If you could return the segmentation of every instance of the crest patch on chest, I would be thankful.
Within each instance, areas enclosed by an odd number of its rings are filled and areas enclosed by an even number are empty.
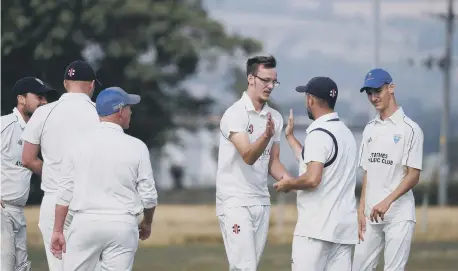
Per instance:
[[[250,134],[252,134],[254,130],[253,125],[254,124],[249,124],[248,129],[247,127],[247,132]]]
[[[393,136],[393,140],[396,145],[400,140],[401,138],[401,135],[400,134],[396,134],[394,135]]]

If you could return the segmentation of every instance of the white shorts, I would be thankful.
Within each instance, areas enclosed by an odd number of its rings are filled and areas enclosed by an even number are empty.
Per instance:
[[[1,261],[2,270],[13,270],[28,261],[27,247],[26,224],[23,207],[12,206],[5,203],[5,208],[1,208]]]
[[[266,205],[258,206],[225,207],[222,215],[217,216],[219,221],[226,252],[231,271],[239,270],[248,271],[255,271],[258,265],[266,243],[268,233],[270,214],[270,206]]]
[[[39,223],[38,225],[43,237],[43,239],[48,265],[50,271],[63,271],[63,265],[62,261],[58,259],[51,253],[50,248],[50,243],[53,231],[55,218],[56,194],[51,194],[45,193],[40,206]],[[67,215],[64,226],[64,237],[72,220],[72,214],[69,212]],[[65,254],[61,255],[64,259]]]
[[[364,235],[364,241],[357,245],[355,250],[353,262],[353,270],[364,271],[369,271],[376,270],[381,250],[384,248],[384,260],[385,262],[384,271],[403,271],[407,263],[410,251],[411,242],[415,226],[415,221],[401,221],[403,222],[398,222],[379,224],[371,224],[366,221],[366,231]]]
[[[351,271],[351,256],[354,245],[344,244],[339,244],[303,236],[293,236],[292,257],[291,261],[292,271]]]
[[[100,261],[101,270],[107,271],[124,270],[122,271],[132,270],[135,254],[138,246],[139,238],[138,226],[136,217],[128,215],[99,215],[79,213],[75,213],[72,223],[68,231],[68,236],[66,246],[66,257],[63,259],[65,271],[82,271],[98,269],[99,261]]]

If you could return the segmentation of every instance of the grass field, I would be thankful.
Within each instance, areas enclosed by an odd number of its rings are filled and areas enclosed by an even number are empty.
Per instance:
[[[215,214],[214,206],[175,206],[159,206],[155,217],[152,235],[147,241],[142,242],[136,256],[134,270],[206,271],[215,270],[229,270]],[[423,225],[421,210],[418,210],[416,232],[407,270],[412,271],[447,271],[458,270],[458,208],[440,209],[428,209],[428,226],[425,232],[422,231]],[[296,218],[295,206],[289,205],[281,207],[275,205],[272,209],[272,217],[268,243],[259,270],[272,271],[290,270],[290,261],[292,233]],[[29,247],[33,270],[47,270],[45,257],[40,234],[37,227],[38,209],[34,207],[26,209],[26,216],[28,221]],[[283,219],[282,227],[276,223],[280,214]],[[380,264],[378,270],[382,270]]]

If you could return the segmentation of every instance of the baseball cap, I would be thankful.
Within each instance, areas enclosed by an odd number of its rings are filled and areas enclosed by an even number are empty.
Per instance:
[[[376,89],[381,87],[385,84],[389,84],[392,83],[393,79],[392,78],[388,72],[382,69],[378,68],[369,71],[366,75],[364,80],[364,84],[360,91],[361,92],[371,88],[375,88]]]
[[[140,95],[130,94],[126,93],[122,88],[118,87],[112,87],[105,89],[100,92],[96,99],[96,108],[98,115],[102,117],[110,115],[116,113],[126,105],[131,105],[138,104],[141,100]]]
[[[302,93],[308,93],[325,100],[329,103],[330,106],[334,106],[336,102],[338,94],[338,89],[336,84],[331,78],[327,77],[314,77],[304,86],[300,86],[296,87],[296,91]]]
[[[81,81],[91,81],[95,80],[98,85],[100,86],[101,84],[99,80],[97,79],[96,74],[92,67],[85,61],[79,60],[78,60],[71,63],[66,67],[64,76],[64,80]]]
[[[33,77],[24,77],[16,82],[12,90],[14,94],[18,95],[22,95],[28,93],[40,94],[41,95],[47,93],[47,92],[56,91],[56,90],[52,88],[47,86],[43,81],[37,78]]]

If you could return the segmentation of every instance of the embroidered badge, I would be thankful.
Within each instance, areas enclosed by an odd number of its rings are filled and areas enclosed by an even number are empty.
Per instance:
[[[252,123],[251,125],[250,123],[247,129],[247,132],[250,134],[252,134],[254,130]]]
[[[401,138],[401,135],[397,134],[395,134],[394,136],[393,134],[393,139],[395,144],[397,144]]]

